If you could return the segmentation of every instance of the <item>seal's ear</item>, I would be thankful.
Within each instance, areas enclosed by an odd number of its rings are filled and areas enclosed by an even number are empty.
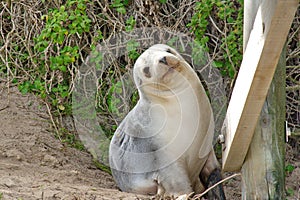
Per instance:
[[[138,78],[138,86],[142,85],[143,83],[142,79]]]
[[[166,52],[176,56],[177,57],[182,58],[180,54],[175,50],[170,48],[169,47],[166,51]]]
[[[181,60],[186,60],[179,54],[181,53],[178,53],[175,49],[168,47],[170,48],[168,48],[165,50],[166,52],[176,56],[177,57]]]
[[[140,73],[138,69],[134,74],[134,69],[133,71],[133,78],[136,86],[138,87],[143,84],[143,82],[141,78],[139,77],[142,76],[141,71]]]
[[[166,51],[167,53],[171,53],[171,54],[175,55],[173,51],[171,49],[167,49]]]

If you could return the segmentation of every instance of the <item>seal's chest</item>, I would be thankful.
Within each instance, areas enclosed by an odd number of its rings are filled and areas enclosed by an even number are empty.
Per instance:
[[[151,131],[150,135],[157,135],[160,139],[166,143],[174,145],[175,148],[179,148],[178,144],[184,144],[184,141],[191,141],[195,134],[199,132],[198,128],[199,128],[200,115],[199,114],[196,107],[187,108],[185,105],[179,104],[175,106],[173,105],[169,107],[167,106],[161,107],[163,106],[156,106],[151,109],[150,116],[151,122],[147,125]]]

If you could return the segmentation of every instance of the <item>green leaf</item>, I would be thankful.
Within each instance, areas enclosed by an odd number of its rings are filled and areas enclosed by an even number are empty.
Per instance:
[[[61,92],[61,97],[64,98],[68,96],[69,95],[68,91],[63,91],[65,92]]]
[[[286,189],[287,196],[293,196],[295,192],[292,188],[287,188],[287,191]]]
[[[214,64],[215,67],[218,68],[223,68],[224,67],[224,63],[220,61],[215,61]]]
[[[60,12],[64,12],[65,10],[65,6],[61,6],[60,8]]]
[[[57,38],[57,43],[61,45],[64,41],[65,38],[63,34],[59,34]]]
[[[235,20],[231,17],[230,16],[227,20],[228,23],[233,23]]]
[[[67,67],[65,65],[61,65],[58,67],[60,71],[65,72],[67,71]]]
[[[121,3],[115,3],[111,5],[113,6],[111,7],[116,8],[123,7],[123,4]]]
[[[120,7],[116,9],[117,11],[118,12],[122,14],[126,14],[126,9],[124,7]]]
[[[63,65],[64,61],[62,56],[58,56],[54,58],[57,58],[55,59],[56,63],[54,64]]]
[[[132,17],[134,16],[130,16],[130,18],[126,20],[126,25],[125,30],[128,31],[132,31],[134,27],[136,22],[134,18]]]
[[[28,93],[29,91],[30,93],[31,87],[32,84],[28,81],[25,81],[25,82],[19,85],[18,88],[20,92],[24,95]]]
[[[136,50],[136,48],[140,46],[140,43],[134,40],[130,40],[127,42],[127,46],[126,47],[127,51],[131,51]]]
[[[77,8],[81,10],[85,10],[86,6],[82,3],[79,3],[81,4],[78,4]]]
[[[58,88],[54,87],[53,87],[51,91],[55,93],[58,92]]]
[[[69,21],[70,20],[72,21],[76,19],[76,16],[73,14],[72,13],[69,17]]]
[[[233,79],[235,75],[235,71],[233,67],[231,67],[233,66],[229,67],[229,77]]]
[[[290,164],[289,164],[285,167],[285,171],[290,173],[293,172],[293,171],[295,168],[296,167]]]

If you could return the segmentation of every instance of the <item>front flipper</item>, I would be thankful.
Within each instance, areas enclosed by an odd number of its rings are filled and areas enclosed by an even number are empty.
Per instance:
[[[224,200],[226,199],[223,188],[222,184],[220,184],[208,192],[207,197],[210,200],[216,199],[217,200]],[[210,174],[205,185],[207,189],[208,188],[212,186],[222,180],[221,173],[220,169],[217,168]]]
[[[214,185],[220,181],[222,180],[221,170],[220,169],[219,164],[217,160],[215,155],[214,150],[212,150],[209,155],[204,167],[201,172],[200,175],[200,179],[201,181],[204,185],[206,189],[207,189]],[[208,192],[206,196],[208,200],[226,200],[226,199],[222,184],[219,184]]]

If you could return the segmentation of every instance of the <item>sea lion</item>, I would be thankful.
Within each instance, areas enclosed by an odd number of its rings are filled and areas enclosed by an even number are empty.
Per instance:
[[[167,45],[157,44],[146,50],[137,60],[133,69],[133,74],[140,98],[135,107],[131,110],[118,127],[111,141],[109,153],[109,158],[112,174],[117,184],[122,191],[151,195],[168,196],[178,196],[193,193],[201,193],[206,188],[221,179],[219,165],[214,152],[212,144],[214,132],[214,122],[213,115],[209,100],[203,87],[196,73],[177,51]],[[226,199],[221,185],[216,191],[209,194],[210,198]]]

